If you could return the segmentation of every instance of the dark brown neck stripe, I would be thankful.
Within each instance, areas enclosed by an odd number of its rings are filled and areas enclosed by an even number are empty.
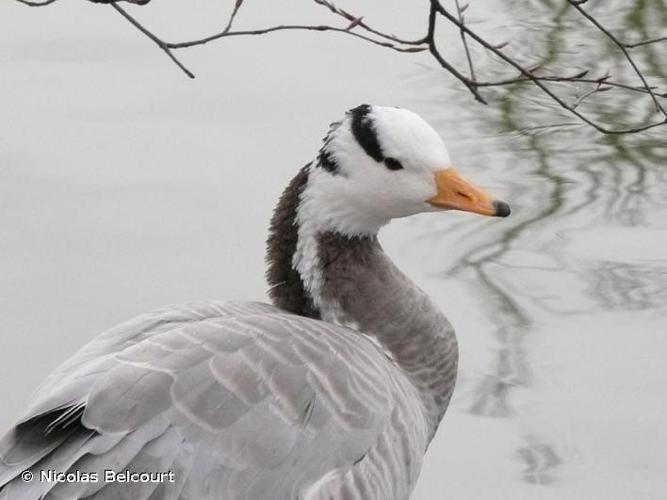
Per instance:
[[[274,211],[270,224],[266,258],[268,268],[266,274],[267,280],[270,286],[269,295],[272,301],[277,307],[296,314],[319,319],[320,315],[306,289],[299,273],[293,266],[293,258],[297,248],[298,236],[297,212],[302,193],[308,181],[309,165],[305,165],[292,180],[283,193]]]

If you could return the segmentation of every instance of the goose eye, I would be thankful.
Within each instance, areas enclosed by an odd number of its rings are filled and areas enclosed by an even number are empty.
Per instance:
[[[403,169],[403,167],[401,163],[397,160],[393,158],[385,158],[384,163],[386,167],[390,170],[398,170]]]

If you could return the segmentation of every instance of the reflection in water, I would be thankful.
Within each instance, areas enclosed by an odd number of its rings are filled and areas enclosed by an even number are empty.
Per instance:
[[[523,478],[527,483],[547,485],[553,482],[555,478],[554,469],[561,463],[561,459],[555,452],[551,445],[545,444],[527,437],[526,444],[517,450],[517,455],[523,466]]]
[[[618,262],[607,262],[603,261],[596,268],[591,271],[589,279],[590,285],[588,292],[595,295],[603,308],[619,310],[641,310],[657,308],[664,308],[667,304],[667,289],[665,285],[667,281],[667,266],[649,265],[634,265]]]
[[[523,442],[516,451],[526,483],[549,484],[557,479],[557,467],[566,460],[557,451],[561,443],[552,442],[522,420],[512,403],[515,390],[531,384],[531,366],[527,349],[530,336],[540,334],[534,316],[547,315],[540,321],[556,323],[560,314],[589,314],[603,310],[629,311],[663,309],[667,301],[667,261],[650,259],[626,262],[623,254],[618,259],[600,258],[595,247],[604,245],[593,238],[589,257],[575,259],[567,254],[568,230],[595,231],[600,224],[632,228],[651,227],[658,211],[666,208],[667,148],[664,139],[665,129],[630,136],[603,136],[583,126],[573,125],[563,111],[545,100],[531,84],[520,84],[495,90],[492,101],[501,104],[494,109],[475,108],[474,126],[492,135],[505,132],[508,142],[521,149],[518,179],[527,179],[525,185],[518,184],[515,195],[533,191],[529,213],[515,213],[501,235],[480,243],[468,238],[468,255],[447,274],[452,277],[474,273],[473,280],[494,324],[497,344],[491,366],[473,390],[468,409],[473,414],[495,417],[518,417]],[[592,37],[590,28],[576,19],[577,14],[563,1],[508,2],[509,17],[536,29],[528,30],[529,39],[513,42],[530,47],[531,53],[542,53],[543,68],[575,68],[582,53],[602,54],[595,68],[603,75],[607,67],[625,68],[624,56],[603,37]],[[613,2],[595,4],[595,15],[629,41],[655,37],[667,23],[667,6],[664,0],[643,0],[630,5]],[[585,110],[607,123],[628,122],[623,113],[650,113],[653,109],[636,109],[637,95],[611,90],[584,102]],[[664,43],[633,54],[650,77],[667,81]],[[506,286],[520,272],[530,281],[548,288],[548,283],[561,282],[566,285],[546,297],[531,291]],[[534,242],[542,242],[539,258],[528,259],[539,264],[524,264],[517,248],[534,248]],[[615,74],[616,79],[634,82],[630,68],[625,75]],[[546,19],[545,25],[535,28],[534,19]],[[551,127],[535,127],[534,123],[554,123]],[[582,68],[590,67],[591,60],[580,60]],[[468,236],[461,227],[453,227],[464,238]],[[554,307],[559,300],[568,306]]]

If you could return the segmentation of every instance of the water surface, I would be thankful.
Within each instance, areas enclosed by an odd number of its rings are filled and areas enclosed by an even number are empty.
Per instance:
[[[608,137],[580,125],[528,85],[486,92],[492,106],[481,106],[425,56],[403,56],[335,35],[288,33],[269,38],[237,39],[180,54],[199,78],[187,81],[160,52],[108,8],[63,0],[50,8],[30,9],[5,1],[0,6],[1,120],[0,125],[0,218],[1,428],[16,418],[39,380],[96,333],[137,313],[165,304],[208,299],[259,299],[265,297],[262,247],[272,205],[292,174],[313,157],[330,122],[361,101],[404,106],[419,112],[440,130],[459,169],[512,204],[513,216],[503,220],[488,220],[465,214],[427,215],[394,222],[380,235],[386,248],[402,268],[433,296],[457,328],[461,347],[460,378],[452,405],[429,451],[414,498],[560,499],[564,498],[659,499],[667,489],[667,447],[664,360],[667,353],[667,151],[664,128],[636,136]],[[596,70],[619,65],[621,60],[604,39],[591,33],[577,15],[554,1],[473,2],[468,12],[471,25],[526,57],[546,62],[553,69],[590,66],[593,50]],[[632,40],[657,35],[667,26],[665,1],[647,0],[628,7],[625,2],[588,3],[610,27]],[[216,4],[185,13],[179,3],[166,1],[142,12],[151,25],[175,40],[214,30],[225,15]],[[365,4],[366,20],[415,37],[424,31],[423,1],[408,9],[399,1]],[[636,96],[611,91],[584,108],[599,118],[614,121],[642,119],[650,108]],[[322,10],[303,2],[286,11],[272,3],[247,7],[239,26],[263,25],[275,19],[327,20]],[[665,45],[652,47],[640,60],[652,79],[666,78]],[[480,71],[493,78],[501,69],[477,50]],[[443,45],[460,43],[456,32],[441,32]]]

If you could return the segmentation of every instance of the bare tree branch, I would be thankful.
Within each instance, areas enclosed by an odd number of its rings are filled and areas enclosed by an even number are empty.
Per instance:
[[[417,52],[427,50],[426,47],[405,47],[397,46],[392,43],[374,39],[347,29],[324,25],[283,25],[260,29],[231,31],[232,24],[242,5],[244,0],[237,0],[226,26],[221,32],[203,38],[182,42],[167,42],[158,37],[145,27],[135,18],[113,1],[107,2],[103,0],[101,3],[108,3],[142,33],[158,45],[188,77],[195,78],[194,74],[173,54],[172,50],[192,47],[205,44],[225,37],[259,35],[269,34],[273,32],[291,30],[320,31],[330,31],[350,35],[374,44],[400,52]]]
[[[131,16],[122,8],[112,1],[111,6],[141,32],[158,45],[187,76],[191,78],[195,78],[195,75],[184,66],[173,54],[168,45],[138,22],[136,19]]]
[[[579,12],[602,32],[619,48],[642,82],[644,87],[647,91],[653,100],[657,111],[660,112],[667,120],[667,113],[661,104],[657,99],[651,88],[648,84],[643,74],[637,66],[634,60],[630,55],[623,43],[622,43],[608,30],[597,21],[597,20],[581,7],[582,1],[580,0],[568,0],[570,4],[574,6]]]
[[[166,46],[173,49],[178,49],[187,48],[199,45],[203,45],[216,40],[227,37],[262,35],[280,31],[292,31],[296,30],[305,31],[318,31],[322,32],[326,31],[344,34],[352,36],[382,47],[391,49],[400,52],[412,53],[427,50],[426,47],[403,47],[369,37],[344,28],[335,27],[327,25],[280,25],[266,28],[252,30],[224,31],[202,38],[183,42],[165,42]]]
[[[437,15],[441,6],[436,0],[431,0],[431,4],[430,8],[428,30],[426,38],[429,46],[429,50],[432,55],[440,65],[463,83],[473,94],[478,101],[484,104],[487,104],[486,100],[480,94],[475,83],[462,74],[448,62],[444,58],[439,51],[435,39],[436,33]],[[464,25],[459,23],[462,30]]]
[[[600,132],[607,134],[617,134],[634,133],[650,129],[667,123],[667,117],[665,120],[635,127],[615,129],[610,129],[598,124],[575,109],[572,105],[568,105],[565,101],[546,86],[539,78],[535,77],[533,73],[471,30],[445,9],[441,4],[439,0],[431,0],[431,10],[435,9],[439,13],[457,26],[474,40],[520,72],[525,77],[532,82],[564,109],[568,111],[584,122],[593,127]],[[647,92],[655,99],[653,91],[645,85]],[[571,3],[578,7],[576,0],[567,0]],[[475,82],[466,82],[471,86]],[[645,81],[642,75],[642,80]]]
[[[605,134],[626,134],[639,132],[667,124],[667,113],[660,99],[667,98],[667,90],[649,85],[637,63],[627,50],[638,47],[667,41],[667,36],[633,43],[624,43],[615,36],[587,11],[582,6],[588,0],[567,0],[567,4],[575,9],[612,42],[640,80],[642,85],[633,85],[620,81],[614,81],[609,73],[602,76],[589,76],[590,70],[579,71],[573,74],[541,74],[540,65],[526,66],[504,49],[508,42],[493,43],[466,25],[464,13],[469,4],[462,5],[459,0],[455,0],[456,13],[452,13],[438,0],[430,0],[424,36],[414,39],[405,38],[378,28],[367,22],[363,15],[354,14],[336,5],[333,0],[308,0],[328,10],[337,20],[344,21],[344,25],[316,24],[284,24],[255,29],[233,30],[236,18],[244,4],[244,0],[235,0],[230,14],[220,31],[197,39],[173,42],[167,42],[147,28],[117,3],[121,1],[141,5],[147,4],[151,0],[89,0],[93,2],[109,4],[140,32],[154,43],[191,79],[195,75],[174,55],[174,51],[202,45],[229,37],[265,35],[283,31],[298,31],[327,32],[350,36],[367,43],[401,53],[428,52],[438,65],[465,86],[475,99],[484,104],[488,103],[479,89],[495,87],[503,87],[527,82],[535,86],[555,103],[582,122]],[[613,89],[620,91],[637,93],[648,97],[663,118],[659,121],[643,123],[633,127],[612,127],[600,123],[578,110],[582,102],[598,94]],[[442,52],[438,43],[438,26],[443,23],[451,25],[458,30],[470,76],[464,75]],[[469,40],[486,49],[497,61],[516,74],[489,80],[479,79],[479,71],[476,71]],[[16,0],[22,4],[34,7],[49,5],[57,0]],[[580,92],[578,88],[566,97],[556,93],[571,89],[574,84],[581,84],[589,87]]]

